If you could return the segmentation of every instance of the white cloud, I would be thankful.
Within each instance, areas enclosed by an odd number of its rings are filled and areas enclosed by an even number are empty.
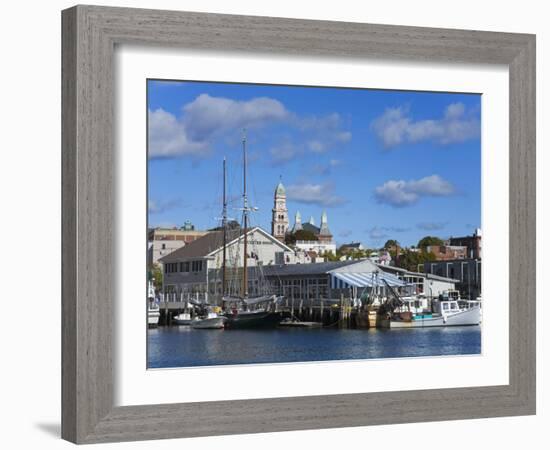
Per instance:
[[[284,143],[270,149],[269,152],[271,156],[271,164],[276,165],[283,164],[292,160],[296,157],[303,152],[303,149],[289,142]]]
[[[278,164],[308,153],[324,153],[351,140],[351,133],[343,129],[340,114],[334,113],[323,116],[300,116],[287,110],[281,102],[273,98],[259,97],[244,101],[202,94],[181,108],[181,116],[175,115],[160,108],[149,112],[149,157],[153,158],[189,155],[198,157],[207,155],[211,152],[212,146],[217,140],[225,136],[238,133],[244,128],[255,128],[283,124],[293,131],[292,139],[297,142],[293,144],[283,142],[270,150],[273,164]]]
[[[331,174],[333,168],[337,167],[341,165],[341,161],[337,159],[332,159],[328,161],[329,162],[316,164],[312,166],[310,172],[313,174],[326,176]]]
[[[384,239],[390,236],[386,233],[386,231],[378,227],[374,227],[369,230],[368,229],[369,236],[371,239],[376,241]]]
[[[407,227],[385,226],[375,226],[367,230],[366,230],[372,240],[379,240],[384,239],[390,237],[391,233],[401,233],[406,232],[411,230]]]
[[[346,238],[352,235],[353,233],[354,232],[350,229],[344,229],[340,231],[339,236],[345,238]]]
[[[325,116],[310,116],[302,118],[295,116],[294,120],[298,128],[310,136],[306,142],[306,146],[309,151],[313,153],[324,153],[342,144],[349,142],[352,137],[351,132],[343,130],[342,119],[338,113],[332,113]]]
[[[201,94],[193,101],[183,107],[184,116],[183,122],[189,135],[193,140],[204,141],[221,132],[229,130],[237,130],[265,125],[265,124],[285,120],[289,115],[283,104],[277,100],[265,97],[254,98],[247,101],[240,101],[219,97],[213,97],[207,94]]]
[[[478,116],[472,112],[467,112],[463,103],[454,103],[447,106],[442,118],[415,121],[408,113],[408,109],[404,107],[388,108],[383,115],[373,121],[371,126],[385,147],[389,148],[405,143],[414,143],[422,141],[432,141],[442,145],[461,142],[478,137],[480,133],[480,121]]]
[[[431,231],[441,230],[445,228],[448,222],[422,222],[417,224],[417,228],[422,230]]]
[[[149,116],[149,157],[154,158],[171,157],[183,155],[201,156],[209,152],[209,147],[207,143],[203,142],[195,142],[189,139],[185,128],[182,123],[178,121],[174,115],[160,108],[153,111],[149,110],[148,114]]]
[[[375,188],[374,195],[378,202],[388,204],[395,207],[404,207],[416,203],[422,196],[448,196],[454,194],[455,190],[453,185],[438,175],[432,175],[418,180],[411,180],[407,181],[401,180],[388,180],[382,185]]]
[[[159,214],[177,207],[182,205],[182,201],[179,199],[175,199],[163,201],[157,201],[151,198],[148,202],[148,212],[151,214]]]
[[[301,203],[309,204],[313,204],[321,206],[337,206],[345,203],[345,199],[334,194],[334,189],[332,184],[309,184],[305,184],[289,185],[286,189],[288,199]]]

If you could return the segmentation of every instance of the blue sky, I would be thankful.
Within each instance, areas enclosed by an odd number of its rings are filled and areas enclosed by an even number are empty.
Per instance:
[[[221,212],[222,178],[222,159],[227,157],[230,214],[238,220],[242,173],[241,129],[246,128],[249,160],[249,191],[251,203],[260,209],[253,214],[252,223],[269,231],[274,190],[280,178],[287,189],[287,203],[292,225],[295,212],[300,210],[303,222],[313,216],[318,225],[323,211],[327,211],[329,227],[338,243],[358,241],[369,247],[379,247],[389,238],[397,239],[402,245],[414,245],[424,235],[451,236],[470,234],[481,225],[481,190],[480,95],[464,94],[216,83],[162,81],[148,80],[148,214],[149,226],[180,226],[188,219],[200,230],[217,226]]]

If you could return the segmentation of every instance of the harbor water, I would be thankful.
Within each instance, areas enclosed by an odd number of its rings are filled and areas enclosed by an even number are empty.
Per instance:
[[[256,330],[199,330],[184,326],[173,326],[148,329],[148,368],[165,368],[264,363],[300,362],[386,358],[421,357],[452,355],[476,355],[481,353],[481,326],[475,326],[407,329],[372,329],[368,330],[323,328],[311,329],[300,328],[290,329]]]

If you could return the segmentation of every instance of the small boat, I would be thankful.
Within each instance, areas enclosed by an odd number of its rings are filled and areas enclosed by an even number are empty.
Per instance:
[[[156,328],[158,325],[159,320],[160,316],[160,311],[158,305],[149,303],[148,312],[148,327],[151,328]]]
[[[181,313],[175,316],[174,315],[173,322],[177,325],[190,325],[192,321],[190,313]]]
[[[220,316],[216,313],[210,312],[206,317],[202,318],[194,318],[190,323],[191,328],[196,329],[223,329],[225,321],[226,321],[226,317]]]
[[[147,312],[148,328],[157,328],[160,316],[160,309],[158,305],[155,300],[155,293],[153,284],[151,280],[148,283],[148,308]]]
[[[481,321],[481,310],[479,305],[466,308],[460,308],[457,300],[444,300],[435,302],[436,308],[436,312],[399,312],[394,314],[389,323],[391,328],[416,328],[429,327],[458,326],[479,325]]]

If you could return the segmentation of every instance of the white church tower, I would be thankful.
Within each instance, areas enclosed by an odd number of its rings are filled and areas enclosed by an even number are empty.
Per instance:
[[[301,215],[299,211],[297,211],[295,215],[295,221],[292,232],[295,233],[295,232],[303,229],[301,221]]]
[[[274,196],[274,207],[272,210],[272,235],[283,243],[289,227],[288,210],[286,204],[286,191],[281,181],[276,188]]]

